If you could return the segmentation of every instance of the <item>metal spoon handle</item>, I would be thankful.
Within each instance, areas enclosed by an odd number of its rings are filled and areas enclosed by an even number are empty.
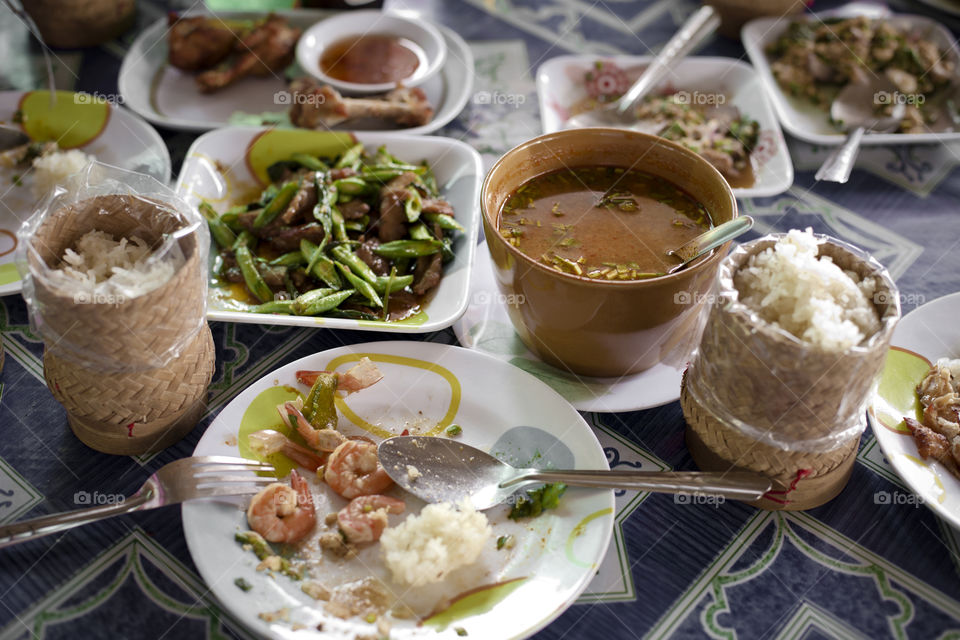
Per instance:
[[[668,251],[668,255],[673,255],[678,257],[686,263],[708,252],[741,235],[752,228],[754,221],[751,216],[740,216],[732,220],[723,223],[675,249]]]
[[[766,477],[755,473],[738,471],[718,473],[714,472],[657,472],[602,470],[576,470],[554,471],[528,470],[521,475],[501,483],[500,487],[506,489],[534,482],[563,482],[573,486],[651,491],[659,493],[688,493],[722,497],[740,500],[755,500],[771,489],[771,481]]]
[[[843,144],[832,153],[824,162],[815,175],[815,180],[820,181],[843,183],[847,182],[858,154],[861,140],[866,130],[862,125],[851,131]]]
[[[632,112],[637,103],[654,88],[658,85],[676,61],[684,57],[705,38],[716,30],[720,22],[720,18],[712,6],[703,6],[688,19],[681,28],[668,42],[628,91],[620,98],[616,109],[619,115],[624,116]]]

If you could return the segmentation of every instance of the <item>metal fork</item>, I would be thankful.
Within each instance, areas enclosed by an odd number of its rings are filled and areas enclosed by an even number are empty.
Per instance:
[[[264,463],[224,456],[199,456],[177,460],[167,464],[152,474],[134,495],[115,503],[44,516],[0,527],[0,548],[41,537],[114,516],[175,504],[194,499],[255,494],[264,485],[277,481],[274,477],[257,476],[250,472],[269,472],[275,474],[273,466]]]

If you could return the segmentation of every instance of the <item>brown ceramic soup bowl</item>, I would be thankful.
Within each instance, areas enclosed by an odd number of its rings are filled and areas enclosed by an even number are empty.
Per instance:
[[[556,169],[603,165],[631,168],[663,179],[681,189],[706,207],[715,226],[737,216],[737,204],[731,188],[715,168],[692,151],[654,136],[624,130],[595,128],[566,130],[540,136],[521,144],[501,157],[486,176],[481,193],[484,230],[500,292],[504,295],[511,320],[522,341],[545,362],[577,374],[606,377],[637,373],[661,362],[682,366],[695,346],[702,326],[702,313],[719,264],[729,248],[729,243],[675,274],[640,280],[598,280],[557,271],[511,245],[498,231],[498,219],[504,203],[525,181]]]

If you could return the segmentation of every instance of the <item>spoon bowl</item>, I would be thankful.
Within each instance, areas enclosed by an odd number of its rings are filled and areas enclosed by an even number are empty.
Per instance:
[[[668,269],[667,273],[671,274],[681,270],[703,255],[731,240],[736,238],[750,230],[755,222],[751,216],[740,216],[715,227],[674,249],[667,251],[667,255],[679,258],[683,262]]]
[[[658,472],[605,470],[565,470],[561,471],[516,468],[475,447],[448,438],[421,436],[398,436],[382,441],[378,447],[378,454],[382,466],[398,485],[426,502],[460,502],[467,497],[477,510],[485,510],[504,502],[520,489],[531,484],[559,482],[581,487],[641,490],[663,493],[692,493],[742,500],[757,500],[772,487],[770,480],[760,474],[737,471],[718,473],[690,472]]]
[[[816,174],[815,180],[842,183],[847,182],[859,151],[861,139],[867,131],[881,133],[893,131],[897,128],[905,113],[905,105],[896,99],[899,94],[895,85],[884,76],[875,76],[871,81],[864,83],[851,83],[841,90],[831,105],[831,118],[840,128],[848,133],[845,142],[827,158]],[[884,104],[892,105],[888,114],[877,113],[877,107]]]
[[[5,125],[0,125],[0,151],[4,151],[21,146],[30,142],[29,136],[18,128]]]

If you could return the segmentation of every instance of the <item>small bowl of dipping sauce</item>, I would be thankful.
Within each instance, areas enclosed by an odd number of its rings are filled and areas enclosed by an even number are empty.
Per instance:
[[[447,49],[445,40],[439,29],[426,21],[407,18],[400,15],[373,10],[344,13],[318,22],[305,31],[298,42],[296,53],[299,64],[307,73],[345,93],[380,93],[392,90],[399,85],[410,87],[421,84],[436,74],[446,61]]]

